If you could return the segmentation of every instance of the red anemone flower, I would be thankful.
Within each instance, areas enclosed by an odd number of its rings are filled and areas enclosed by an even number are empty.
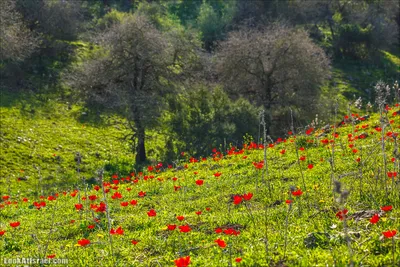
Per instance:
[[[200,186],[201,185],[203,185],[204,181],[205,180],[198,179],[200,180],[196,180],[196,184]]]
[[[90,244],[90,240],[86,239],[80,239],[82,240],[78,240],[78,245],[81,246],[86,246]]]
[[[1,230],[0,232],[0,236],[3,236],[4,235],[6,231],[5,230]]]
[[[52,255],[47,255],[47,258],[51,258],[49,259],[54,258],[55,258],[56,255],[54,254],[50,254]]]
[[[387,212],[392,210],[392,206],[390,205],[388,206],[383,206],[382,205],[381,210]]]
[[[112,199],[118,199],[122,198],[122,196],[119,192],[115,192],[112,197]]]
[[[190,263],[190,256],[185,256],[187,257],[182,257],[178,259],[174,260],[176,267],[187,267]]]
[[[252,200],[250,199],[254,196],[253,195],[250,191],[249,193],[243,195],[243,199],[246,201]]]
[[[242,260],[242,258],[239,257],[234,260],[238,263],[240,263]]]
[[[186,233],[191,231],[191,229],[189,225],[185,225],[177,227],[180,229],[180,232]]]
[[[238,205],[242,202],[243,198],[241,196],[237,195],[236,194],[233,198],[233,203],[236,205]]]
[[[302,189],[298,189],[298,190],[292,192],[292,195],[295,196],[300,196],[304,193],[300,190]]]
[[[83,206],[83,204],[75,204],[76,211],[77,210],[82,210]]]
[[[176,225],[172,225],[170,224],[168,225],[167,226],[168,230],[172,231],[176,229]]]
[[[184,220],[184,216],[177,216],[176,218],[180,221]]]
[[[397,232],[396,230],[389,230],[381,233],[387,238],[391,238],[395,236]]]
[[[214,242],[218,244],[219,247],[224,248],[226,247],[226,245],[225,241],[219,238],[214,241]]]
[[[135,240],[133,240],[130,242],[134,245],[138,244],[139,241]]]
[[[347,209],[342,209],[344,210],[339,211],[336,213],[336,217],[341,220],[344,220],[345,215],[349,212],[348,211]]]
[[[20,227],[20,222],[18,221],[16,222],[14,222],[10,223],[10,226],[14,228],[18,227],[19,225]]]
[[[152,209],[146,213],[149,215],[147,216],[151,217],[155,217],[156,215],[156,211],[153,209]]]
[[[117,234],[118,235],[123,235],[124,233],[124,229],[123,231],[122,227],[118,227],[115,231],[113,228],[110,230],[110,234],[113,235]]]
[[[379,218],[380,218],[378,214],[374,214],[370,220],[371,225],[372,224],[376,224],[379,220]]]

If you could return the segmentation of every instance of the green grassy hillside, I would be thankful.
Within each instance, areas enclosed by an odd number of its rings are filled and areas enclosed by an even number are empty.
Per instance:
[[[190,255],[190,266],[345,266],[352,261],[358,266],[388,266],[400,263],[398,233],[392,238],[384,236],[400,230],[399,159],[395,154],[400,119],[394,106],[387,114],[385,128],[381,129],[379,115],[364,120],[358,119],[354,124],[347,120],[347,124],[325,133],[319,130],[309,130],[307,134],[291,135],[268,145],[266,165],[262,145],[252,144],[242,149],[233,148],[227,152],[215,150],[213,157],[194,159],[184,153],[176,166],[153,164],[142,172],[130,168],[132,159],[127,153],[128,149],[111,137],[121,132],[109,128],[102,129],[82,124],[63,116],[57,117],[60,126],[53,125],[51,131],[40,126],[49,123],[44,119],[35,119],[40,114],[26,115],[22,121],[17,109],[2,109],[2,125],[5,121],[9,127],[2,129],[2,147],[9,152],[1,154],[8,170],[3,173],[2,200],[0,211],[0,254],[3,259],[22,257],[68,259],[70,266],[185,266]],[[115,161],[126,169],[116,170],[116,174],[94,179],[92,184],[75,180],[75,185],[67,184],[57,170],[68,169],[71,177],[76,177],[74,159],[57,161],[57,156],[68,159],[78,149],[83,155],[83,161],[91,159],[96,152],[101,153],[101,160],[91,160],[83,172],[87,174],[103,164],[102,160]],[[40,196],[33,196],[29,191],[34,189],[32,179],[18,181],[17,176],[28,176],[34,173],[29,156],[44,163],[53,180],[36,184],[39,193],[46,183],[53,185]],[[47,140],[46,149],[34,145],[34,140]],[[16,133],[23,141],[13,142],[8,138]],[[58,148],[60,138],[68,138],[68,144]],[[55,112],[48,115],[52,117],[63,112],[58,105]],[[71,112],[78,117],[80,112],[72,108]],[[381,139],[385,137],[383,154]],[[3,178],[13,172],[15,177]],[[7,159],[13,153],[15,158]]]

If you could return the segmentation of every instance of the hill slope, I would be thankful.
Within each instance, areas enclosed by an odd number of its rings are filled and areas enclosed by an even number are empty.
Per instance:
[[[307,134],[277,140],[266,147],[267,165],[264,161],[264,147],[253,143],[240,150],[233,148],[225,153],[216,150],[211,158],[194,159],[184,154],[175,167],[162,164],[151,166],[142,172],[133,170],[128,166],[111,177],[107,174],[89,184],[83,181],[63,190],[62,181],[44,191],[51,192],[36,198],[29,193],[30,184],[23,180],[11,179],[7,180],[8,190],[1,186],[3,202],[0,207],[0,253],[3,258],[29,257],[40,258],[67,259],[71,266],[95,265],[108,266],[185,266],[186,256],[190,256],[190,266],[316,266],[346,266],[351,260],[357,265],[386,266],[399,263],[398,234],[390,241],[388,230],[400,230],[399,164],[395,152],[400,119],[393,107],[387,114],[385,128],[381,127],[378,114],[364,120],[356,116],[354,124],[349,121],[337,129],[326,129],[325,133],[308,129]],[[60,151],[46,151],[49,167],[58,168],[52,154]],[[87,127],[85,133],[95,136],[100,130]],[[54,133],[69,131],[54,127]],[[20,136],[27,140],[42,136]],[[75,148],[84,148],[87,144],[77,143]],[[116,150],[114,156],[123,155],[124,151]],[[24,163],[20,160],[18,168],[24,169]],[[381,139],[385,137],[383,154]],[[22,151],[23,141],[17,151]],[[37,184],[39,191],[44,184]],[[44,137],[51,142],[51,136]]]

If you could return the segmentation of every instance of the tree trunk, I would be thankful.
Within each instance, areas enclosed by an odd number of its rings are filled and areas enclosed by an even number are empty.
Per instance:
[[[140,121],[141,120],[136,120],[135,123],[137,134],[136,156],[136,163],[141,163],[145,162],[147,158],[146,159],[145,142],[145,129],[142,125]]]

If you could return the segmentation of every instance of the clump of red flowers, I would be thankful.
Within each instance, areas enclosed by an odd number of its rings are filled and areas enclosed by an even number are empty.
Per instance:
[[[124,233],[124,229],[123,231],[122,227],[118,227],[117,229],[113,229],[113,228],[110,230],[110,234],[113,235],[123,235]]]

